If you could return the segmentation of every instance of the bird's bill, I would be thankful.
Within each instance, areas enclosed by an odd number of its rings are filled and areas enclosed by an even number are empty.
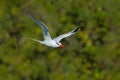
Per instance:
[[[60,43],[59,48],[64,48],[64,46],[65,45],[61,44]]]

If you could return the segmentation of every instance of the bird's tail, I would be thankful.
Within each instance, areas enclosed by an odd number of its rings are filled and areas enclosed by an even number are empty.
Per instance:
[[[31,40],[42,43],[42,41],[39,41],[39,40],[27,37],[25,38]]]

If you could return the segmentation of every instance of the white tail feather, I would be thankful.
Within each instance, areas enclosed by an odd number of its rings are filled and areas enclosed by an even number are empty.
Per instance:
[[[39,41],[39,40],[27,37],[26,36],[27,39],[31,40],[42,43],[42,41]]]

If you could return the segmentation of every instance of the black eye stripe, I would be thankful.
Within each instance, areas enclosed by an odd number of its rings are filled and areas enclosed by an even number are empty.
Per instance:
[[[60,44],[56,42],[57,46],[58,45]]]

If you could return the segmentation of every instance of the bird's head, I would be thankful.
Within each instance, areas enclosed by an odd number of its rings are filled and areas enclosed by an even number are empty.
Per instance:
[[[60,48],[64,48],[64,45],[61,43],[57,43],[58,47]]]

